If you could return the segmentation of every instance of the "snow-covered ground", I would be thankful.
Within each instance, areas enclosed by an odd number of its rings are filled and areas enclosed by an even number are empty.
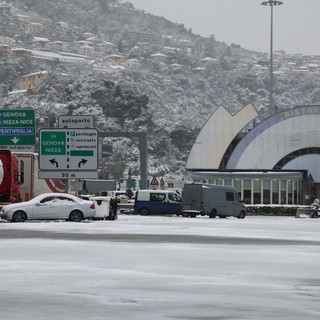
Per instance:
[[[123,319],[141,320],[180,319],[243,319],[266,320],[274,319],[303,320],[320,320],[320,219],[285,217],[246,217],[243,221],[234,218],[222,219],[167,217],[148,217],[120,215],[117,221],[98,221],[83,223],[55,222],[0,223],[0,308],[1,319],[11,320],[20,319],[36,320]],[[99,240],[59,239],[23,237],[23,231],[45,231],[49,234],[73,234],[118,236],[117,240]],[[139,235],[150,236],[150,241],[135,241],[127,240]],[[169,241],[152,240],[155,235],[165,236]],[[17,235],[14,239],[1,236],[11,231]],[[194,236],[206,236],[200,241],[194,241]],[[295,240],[292,243],[283,240]],[[185,241],[189,236],[191,241]]]

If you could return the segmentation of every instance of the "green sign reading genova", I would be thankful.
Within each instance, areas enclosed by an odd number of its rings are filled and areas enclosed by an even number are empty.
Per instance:
[[[16,145],[36,145],[35,114],[34,110],[30,109],[22,109],[8,110],[0,109],[0,133],[1,145],[11,146]]]
[[[40,138],[41,142],[40,149],[40,154],[43,155],[66,155],[66,143],[67,139],[66,135],[66,131],[42,131],[40,130],[41,137]]]

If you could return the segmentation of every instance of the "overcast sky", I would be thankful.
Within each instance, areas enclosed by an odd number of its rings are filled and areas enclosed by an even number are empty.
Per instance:
[[[187,29],[191,28],[193,33],[206,37],[213,34],[217,40],[229,44],[233,43],[241,45],[242,48],[263,52],[270,52],[270,28],[271,12],[270,7],[261,5],[262,0],[125,0],[134,4],[135,8],[145,10],[145,12],[164,17],[172,22],[184,24]],[[288,53],[316,54],[320,54],[320,20],[319,16],[320,12],[320,0],[282,0],[283,5],[274,7],[274,50],[284,50]]]

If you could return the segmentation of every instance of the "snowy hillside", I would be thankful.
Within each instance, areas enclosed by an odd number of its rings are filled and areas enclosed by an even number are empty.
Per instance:
[[[222,105],[233,114],[251,102],[263,117],[269,115],[268,104],[268,60],[266,54],[248,51],[237,45],[228,46],[215,40],[213,36],[207,39],[193,34],[183,26],[135,9],[131,3],[120,3],[116,0],[68,0],[49,1],[45,0],[11,0],[11,15],[2,20],[0,28],[7,37],[14,38],[17,46],[36,50],[34,36],[48,39],[50,45],[60,41],[65,45],[64,50],[70,54],[79,54],[80,44],[87,41],[89,47],[108,42],[113,44],[113,50],[99,51],[96,46],[85,59],[86,63],[79,65],[63,63],[58,58],[50,61],[17,59],[9,60],[2,58],[0,62],[0,88],[2,108],[36,108],[39,128],[56,126],[59,114],[94,114],[99,131],[127,131],[146,130],[148,134],[149,173],[174,177],[186,177],[185,164],[195,138],[207,119],[218,106]],[[274,98],[279,110],[296,105],[320,103],[318,72],[294,72],[283,63],[276,78]],[[113,157],[104,159],[100,178],[121,178],[131,166],[134,175],[139,173],[137,142],[126,139],[119,140],[109,139],[108,143],[113,145]],[[41,70],[48,71],[28,96],[15,95],[7,96],[10,91],[20,89],[22,75]],[[34,34],[25,31],[26,23],[20,21],[21,16],[29,16],[31,21],[42,24],[41,32]],[[113,54],[121,55],[125,61],[116,69],[106,58]],[[311,62],[312,57],[286,57],[285,61],[295,59],[297,67]],[[155,53],[166,56],[166,62],[154,60]],[[138,67],[130,67],[133,58],[138,62]],[[149,41],[140,41],[139,37],[149,35]],[[42,52],[57,51],[49,48],[42,48]],[[10,30],[4,24],[14,26]]]

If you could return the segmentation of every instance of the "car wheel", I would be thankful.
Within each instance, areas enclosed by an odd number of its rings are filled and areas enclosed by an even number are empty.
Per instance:
[[[246,215],[244,211],[241,211],[238,217],[236,218],[240,219],[244,219]]]
[[[210,218],[215,218],[217,214],[217,213],[216,209],[213,209],[210,214],[209,217]]]
[[[72,211],[69,216],[69,221],[76,222],[81,222],[82,219],[83,221],[83,215],[81,211],[79,210],[74,210],[76,211]]]
[[[148,215],[149,213],[148,209],[147,208],[144,208],[140,209],[140,214],[143,215]]]
[[[25,222],[27,220],[27,216],[25,212],[20,210],[14,213],[12,218],[12,222]]]

